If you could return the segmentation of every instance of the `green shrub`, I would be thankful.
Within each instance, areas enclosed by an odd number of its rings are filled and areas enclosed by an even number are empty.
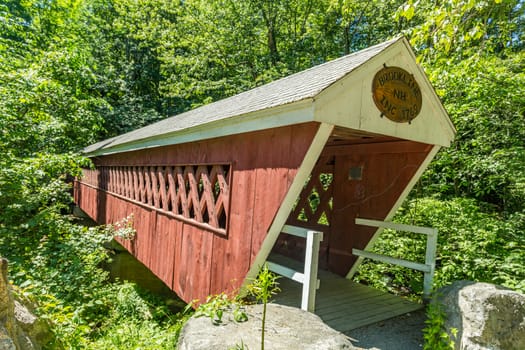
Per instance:
[[[131,283],[124,282],[108,285],[103,290],[107,302],[106,307],[108,311],[107,317],[91,337],[90,348],[101,349],[123,349],[127,348],[138,349],[174,349],[177,342],[181,327],[190,315],[186,313],[172,314],[168,309],[163,300]]]
[[[451,330],[453,340],[445,328],[446,315],[441,306],[438,302],[434,301],[427,306],[427,319],[425,322],[426,326],[423,330],[424,340],[424,350],[450,350],[455,348],[455,339],[457,332],[456,328]]]
[[[168,309],[163,300],[142,290],[135,285],[125,282],[109,283],[108,273],[101,268],[101,263],[109,259],[108,251],[102,245],[112,239],[115,232],[114,227],[104,226],[88,228],[76,225],[58,213],[45,217],[39,224],[40,229],[50,234],[39,236],[29,235],[19,240],[14,239],[15,235],[3,236],[0,240],[11,238],[10,244],[0,245],[0,254],[15,261],[10,272],[11,277],[16,285],[20,286],[21,293],[33,300],[38,306],[37,313],[51,323],[55,336],[53,343],[47,345],[52,348],[102,348],[113,349],[130,346],[146,349],[170,349],[174,347],[182,323],[183,315],[174,315]],[[26,243],[30,243],[31,249],[23,249]],[[53,222],[47,222],[51,218],[56,218]],[[8,250],[13,246],[16,250]]]
[[[459,198],[439,201],[431,198],[422,198],[409,201],[403,206],[393,221],[414,225],[433,227],[439,230],[434,288],[440,287],[457,280],[468,280],[488,282],[503,285],[519,291],[525,291],[525,240],[523,236],[525,229],[525,213],[516,213],[507,218],[502,218],[488,208],[481,207],[475,200]],[[423,273],[395,266],[365,260],[355,277],[355,279],[385,290],[390,290],[400,294],[416,296],[421,294],[423,282]],[[384,230],[372,251],[418,262],[424,262],[425,237],[410,236],[416,239],[407,239],[407,233]]]
[[[243,308],[243,300],[238,295],[230,296],[224,293],[220,293],[222,294],[208,296],[205,303],[201,304],[196,310],[195,315],[197,317],[205,316],[209,318],[214,325],[218,325],[222,323],[222,319],[225,311],[231,311],[235,321],[238,322],[243,322],[247,320],[247,316]],[[187,308],[188,309],[191,307],[191,303]]]
[[[107,328],[102,336],[90,343],[88,348],[93,349],[131,349],[152,350],[175,349],[182,322],[176,323],[169,326],[159,326],[159,324],[151,320],[139,321],[127,319],[112,325]]]

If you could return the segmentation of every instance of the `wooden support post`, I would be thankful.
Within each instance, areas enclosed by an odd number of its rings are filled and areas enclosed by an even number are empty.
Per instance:
[[[304,271],[304,279],[301,305],[301,309],[311,312],[315,312],[315,298],[317,286],[318,258],[319,249],[323,234],[322,232],[308,231],[306,239],[306,247]]]

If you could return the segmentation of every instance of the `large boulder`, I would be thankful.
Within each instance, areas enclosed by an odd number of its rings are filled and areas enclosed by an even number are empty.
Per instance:
[[[0,258],[0,350],[39,350],[44,345],[51,340],[52,336],[48,326],[44,321],[36,317],[33,313],[29,301],[25,300],[23,301],[18,298],[14,297],[8,279],[8,263],[6,259]]]
[[[438,302],[442,305],[446,315],[446,322],[445,326],[451,339],[455,339],[455,349],[466,350],[510,350],[525,349],[525,295],[500,286],[486,283],[477,283],[469,281],[458,281],[441,289],[436,293]],[[457,330],[456,337],[451,333],[452,328]]]
[[[345,335],[330,328],[316,315],[296,308],[274,304],[268,304],[266,317],[265,348],[275,350],[306,349],[316,350],[331,349],[355,349]],[[179,337],[178,350],[206,350],[210,349],[223,350],[235,348],[244,344],[244,348],[253,349],[260,349],[261,335],[262,305],[248,305],[245,311],[249,319],[244,322],[235,322],[231,313],[225,312],[221,325],[214,325],[208,317],[191,317],[184,326]]]

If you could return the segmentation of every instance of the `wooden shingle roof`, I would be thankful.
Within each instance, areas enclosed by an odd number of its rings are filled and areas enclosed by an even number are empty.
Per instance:
[[[173,136],[196,127],[245,116],[254,113],[307,100],[311,100],[324,90],[354,70],[398,41],[403,39],[397,38],[349,55],[336,59],[264,85],[225,99],[168,118],[147,126],[110,139],[96,143],[85,148],[84,152],[92,155],[117,152],[127,145],[135,144],[134,149],[150,147],[154,144],[146,142],[151,139],[158,139],[164,136]]]

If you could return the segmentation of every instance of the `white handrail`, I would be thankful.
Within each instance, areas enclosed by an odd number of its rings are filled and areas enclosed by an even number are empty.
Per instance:
[[[356,218],[354,223],[361,225],[382,228],[388,228],[400,231],[404,231],[423,234],[427,236],[425,259],[425,263],[423,264],[406,260],[394,258],[389,256],[374,253],[357,249],[352,249],[352,254],[366,258],[418,270],[424,272],[424,278],[423,295],[425,299],[430,297],[435,269],[438,230],[433,228],[401,224],[368,219]]]
[[[355,220],[355,224],[375,227],[388,228],[400,231],[406,231],[415,233],[419,233],[429,235],[435,234],[436,229],[428,227],[424,227],[404,224],[369,219],[357,218]]]
[[[316,291],[319,287],[320,282],[317,278],[319,249],[323,236],[322,232],[313,231],[295,226],[285,225],[282,230],[282,232],[306,239],[306,246],[304,270],[302,273],[293,269],[287,267],[267,260],[269,270],[283,276],[303,284],[302,292],[301,309],[311,312],[315,312],[315,299]]]

